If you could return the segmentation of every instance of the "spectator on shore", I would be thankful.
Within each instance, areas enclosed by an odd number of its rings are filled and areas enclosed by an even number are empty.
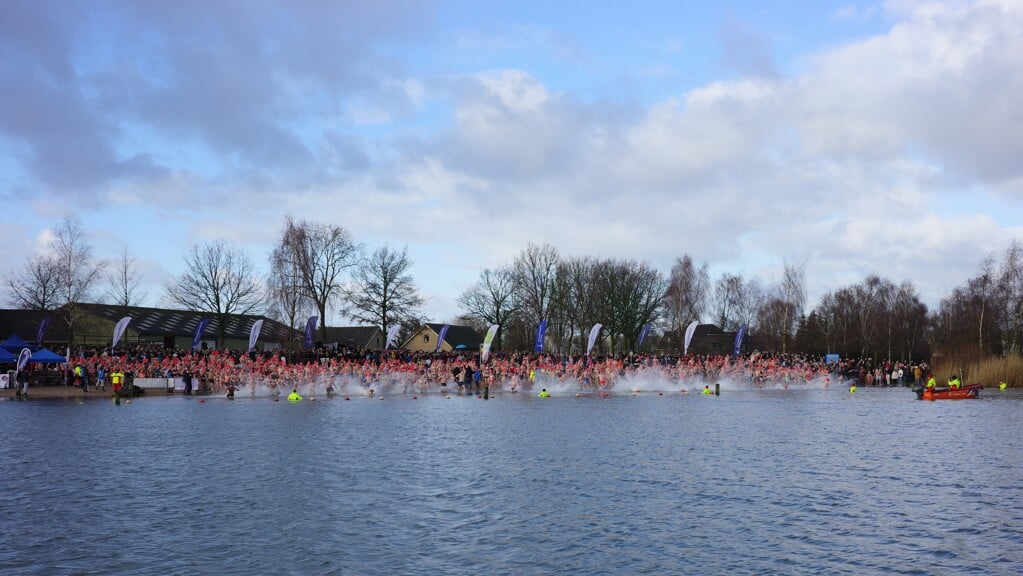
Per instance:
[[[23,370],[17,372],[16,381],[16,396],[23,397],[27,397],[28,395],[29,377],[27,372]]]

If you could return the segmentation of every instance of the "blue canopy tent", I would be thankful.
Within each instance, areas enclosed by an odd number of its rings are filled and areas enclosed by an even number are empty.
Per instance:
[[[42,348],[32,353],[30,360],[30,362],[36,362],[46,364],[57,364],[64,363],[67,361],[65,357],[55,353],[45,348]]]
[[[0,363],[6,364],[7,363],[15,363],[17,360],[17,355],[14,354],[1,347],[0,348]]]
[[[31,345],[15,334],[13,334],[5,340],[0,343],[0,348],[5,349],[5,350],[14,354],[18,354],[24,348],[35,349],[36,347]]]

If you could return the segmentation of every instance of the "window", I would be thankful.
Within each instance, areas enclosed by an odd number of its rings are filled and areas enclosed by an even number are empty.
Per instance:
[[[424,334],[423,337],[423,341],[424,343],[428,343],[429,341],[429,334]]]

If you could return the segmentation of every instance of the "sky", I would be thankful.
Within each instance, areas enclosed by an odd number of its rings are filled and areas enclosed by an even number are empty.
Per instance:
[[[164,306],[165,284],[183,272],[184,253],[194,244],[223,239],[242,248],[262,270],[286,216],[345,227],[366,249],[407,247],[428,320],[446,323],[459,315],[458,296],[475,283],[483,269],[509,265],[529,243],[554,245],[565,257],[627,258],[648,263],[665,274],[683,253],[709,266],[712,281],[724,273],[778,283],[786,261],[805,267],[809,309],[826,293],[876,274],[898,283],[911,280],[930,307],[978,271],[982,259],[1023,238],[1023,7],[1019,0],[847,2],[518,1],[514,2],[247,0],[161,2],[14,0],[0,4],[0,198],[5,207],[0,245],[0,273],[17,272],[32,254],[43,251],[64,216],[78,217],[99,259],[115,259],[125,247],[140,263],[146,306]]]

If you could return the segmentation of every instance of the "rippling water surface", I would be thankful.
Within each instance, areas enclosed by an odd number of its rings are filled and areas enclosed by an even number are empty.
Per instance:
[[[1023,574],[1023,393],[986,391],[978,401],[920,402],[907,389],[862,389],[854,395],[832,390],[727,391],[720,397],[643,394],[607,398],[566,396],[542,400],[522,394],[504,394],[494,399],[392,396],[385,399],[319,400],[292,404],[261,399],[156,397],[116,406],[110,401],[0,401],[0,527],[0,574],[866,574]]]

